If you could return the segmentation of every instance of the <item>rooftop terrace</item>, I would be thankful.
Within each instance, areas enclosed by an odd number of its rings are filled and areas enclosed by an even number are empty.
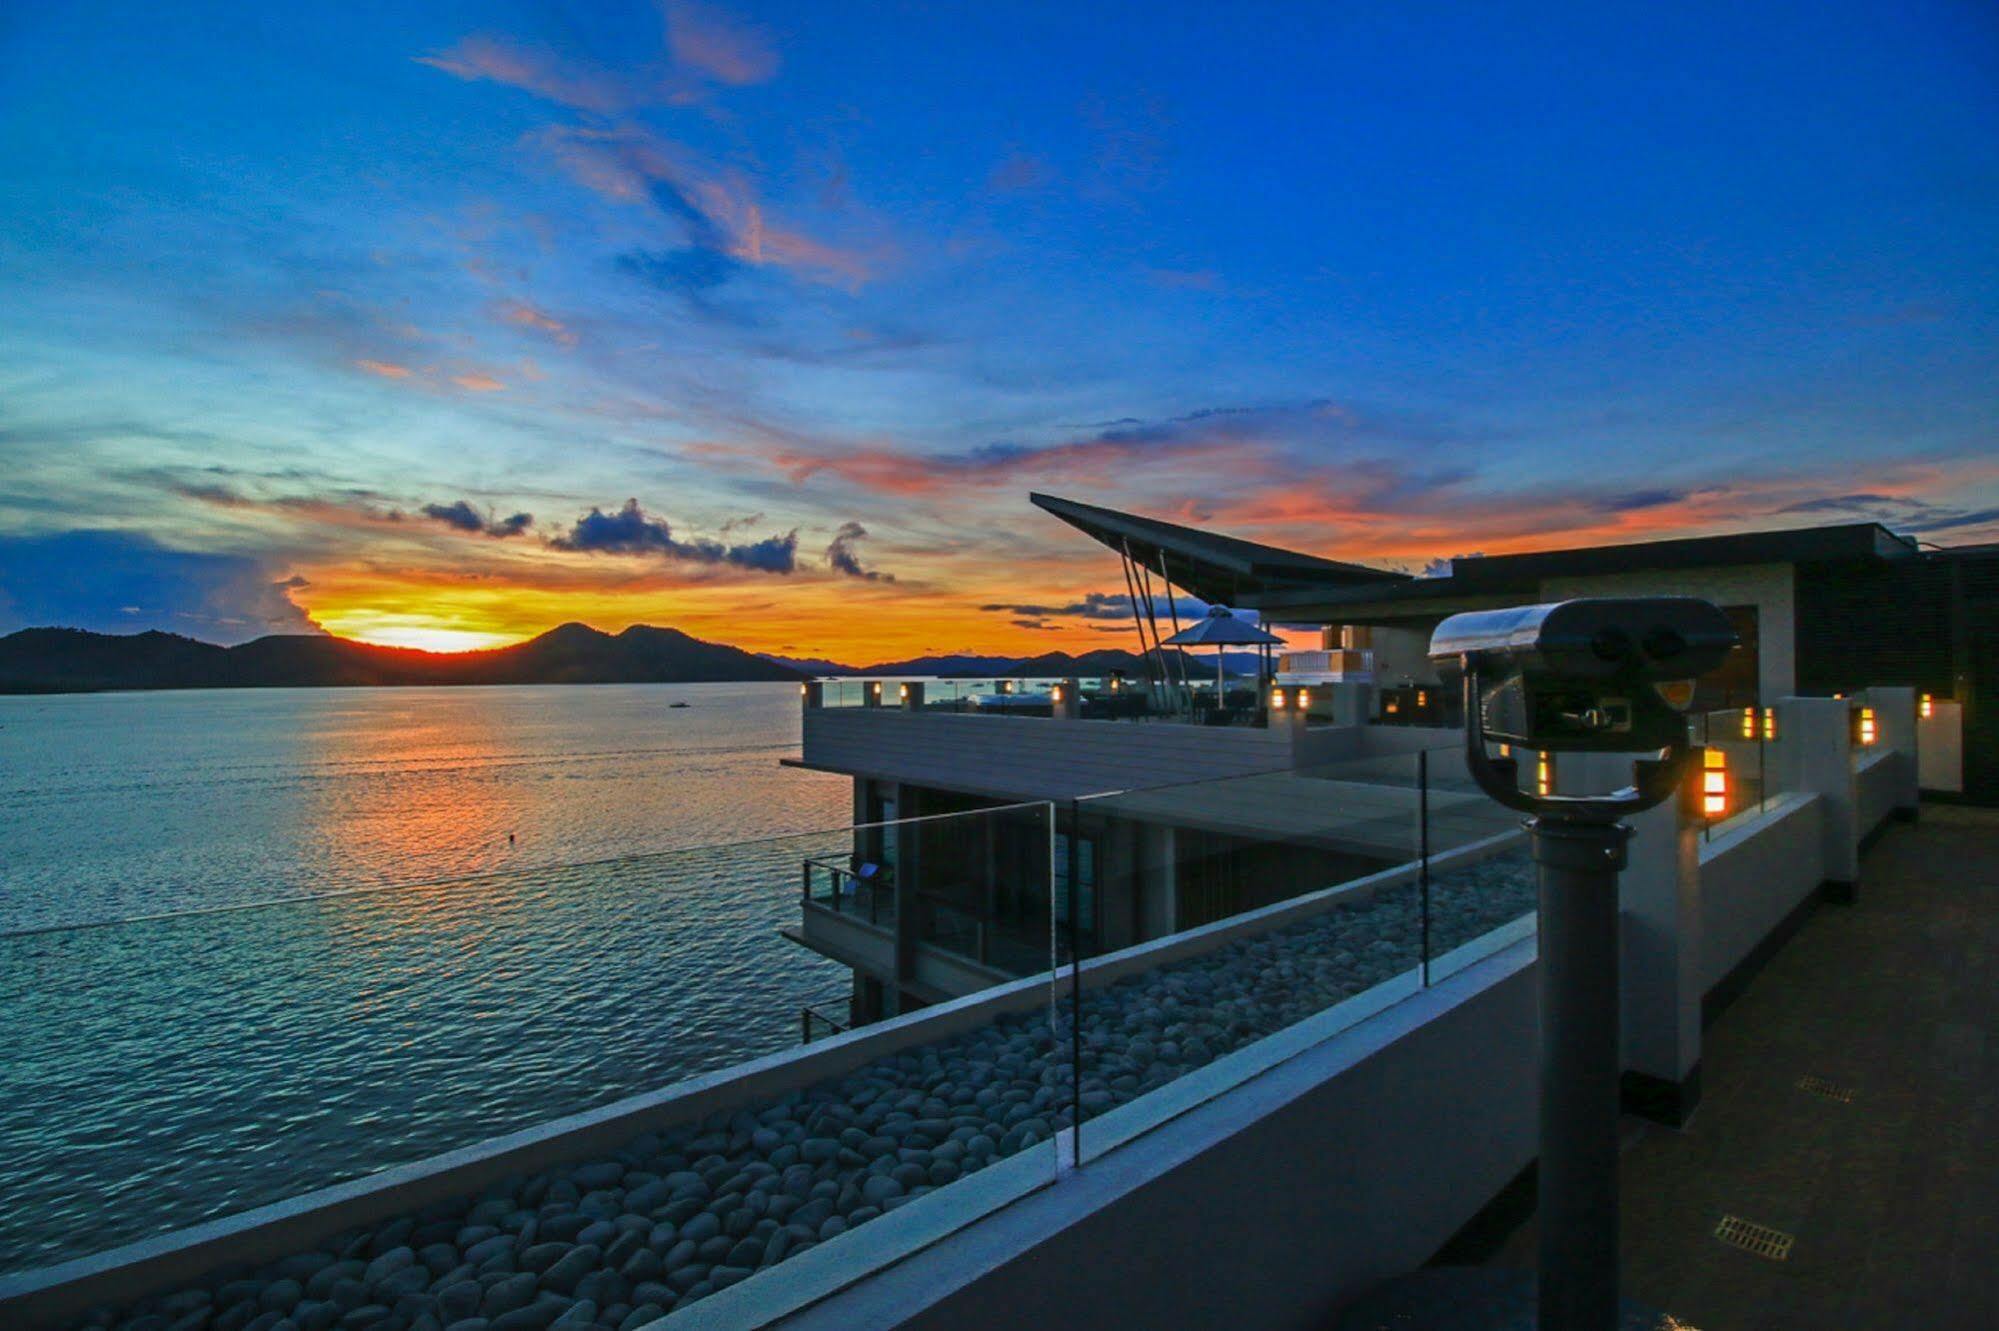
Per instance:
[[[1931,805],[1920,826],[1892,825],[1863,864],[1863,890],[1852,908],[1818,910],[1705,1035],[1707,1097],[1683,1132],[1642,1125],[1623,1162],[1626,1289],[1696,1327],[1744,1331],[1805,1327],[1990,1328],[1999,1319],[1999,1064],[1991,1043],[1999,1022],[1999,812]],[[1792,1242],[1782,1261],[1749,1253],[1716,1239],[1716,1227],[1731,1214],[1778,1231]],[[1532,1224],[1509,1240],[1499,1260],[1532,1264]]]

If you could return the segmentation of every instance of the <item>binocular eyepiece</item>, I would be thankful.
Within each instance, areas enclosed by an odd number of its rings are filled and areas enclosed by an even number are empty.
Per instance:
[[[1465,676],[1468,727],[1475,749],[1488,740],[1544,752],[1643,753],[1686,748],[1686,726],[1679,710],[1692,701],[1692,680],[1718,667],[1738,639],[1725,614],[1709,601],[1685,597],[1594,598],[1456,615],[1441,622],[1433,637],[1430,656]]]
[[[1429,655],[1440,661],[1457,662],[1488,677],[1512,673],[1568,682],[1609,680],[1661,682],[1693,678],[1715,669],[1738,640],[1724,613],[1709,601],[1686,597],[1588,598],[1500,610],[1468,612],[1446,618],[1434,633]]]

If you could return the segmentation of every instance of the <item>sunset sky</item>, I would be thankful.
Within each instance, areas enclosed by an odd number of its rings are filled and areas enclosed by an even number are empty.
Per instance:
[[[566,621],[667,624],[754,649],[867,661],[932,651],[1039,652],[1129,641],[1100,598],[1123,587],[1113,558],[1025,502],[1035,488],[1339,557],[1416,570],[1447,555],[1872,518],[1943,545],[1999,538],[1999,12],[1987,3],[1572,6],[776,3],[209,5],[147,3],[8,6],[0,41],[0,631],[48,623],[236,641],[280,630],[450,648],[509,642]]]

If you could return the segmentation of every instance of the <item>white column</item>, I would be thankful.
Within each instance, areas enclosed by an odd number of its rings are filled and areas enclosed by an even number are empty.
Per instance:
[[[1875,708],[1878,746],[1895,752],[1898,775],[1895,805],[1899,817],[1914,819],[1919,805],[1917,774],[1918,760],[1917,693],[1913,688],[1874,686],[1867,690],[1868,703]]]
[[[1678,1128],[1699,1100],[1702,1039],[1702,938],[1697,823],[1692,816],[1689,791],[1698,789],[1699,769],[1693,769],[1678,797],[1626,820],[1634,832],[1620,886],[1624,1095],[1627,1110]]]
[[[1849,704],[1844,699],[1791,697],[1777,703],[1778,758],[1776,764],[1781,789],[1818,794],[1821,806],[1821,875],[1829,900],[1852,902],[1858,878],[1858,845]]]

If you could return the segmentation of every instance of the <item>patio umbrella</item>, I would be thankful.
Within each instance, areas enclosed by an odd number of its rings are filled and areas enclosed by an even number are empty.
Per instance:
[[[1181,646],[1214,646],[1217,650],[1217,707],[1221,705],[1224,692],[1225,651],[1228,646],[1251,645],[1262,647],[1283,644],[1284,640],[1255,625],[1236,618],[1228,608],[1216,604],[1209,609],[1205,618],[1164,640],[1164,645]]]

